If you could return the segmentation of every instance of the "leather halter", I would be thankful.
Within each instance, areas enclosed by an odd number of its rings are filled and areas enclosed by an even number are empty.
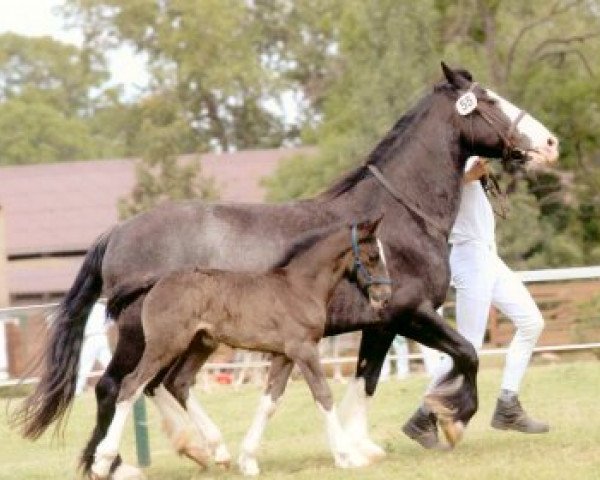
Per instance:
[[[445,238],[448,239],[448,229],[417,206],[406,200],[402,194],[386,179],[381,171],[374,164],[367,164],[366,166],[369,170],[395,200],[402,204],[408,210],[414,215],[420,218],[430,225]],[[520,149],[516,148],[513,138],[514,134],[519,123],[525,116],[527,112],[519,109],[519,113],[511,123],[506,134],[502,133],[495,123],[501,121],[492,113],[481,109],[478,101],[477,105],[473,111],[477,111],[484,120],[498,135],[504,141],[503,160],[514,160],[513,155],[514,151],[520,153]],[[473,82],[467,91],[473,91],[478,84],[477,82]],[[503,219],[506,216],[502,215]]]
[[[485,110],[480,107],[479,102],[477,102],[477,105],[473,111],[477,111],[483,119],[496,133],[503,141],[504,147],[502,157],[503,160],[515,160],[519,157],[512,156],[516,152],[522,156],[523,152],[518,148],[516,146],[514,140],[514,134],[518,125],[527,114],[528,113],[520,108],[518,114],[512,121],[506,133],[501,132],[497,125],[501,121],[498,117],[490,112]],[[472,92],[479,84],[476,82],[472,82],[467,92]]]
[[[364,287],[367,288],[372,285],[377,285],[381,284],[390,285],[392,284],[391,278],[381,277],[373,277],[366,267],[364,265],[360,259],[360,247],[358,241],[357,223],[353,223],[351,231],[351,241],[354,258],[353,273],[356,275],[357,281],[362,274]]]
[[[384,176],[382,172],[373,164],[367,164],[366,166],[369,170],[388,192],[394,199],[403,205],[414,215],[420,218],[430,225],[446,239],[448,235],[448,229],[417,206],[406,200],[402,194],[396,189],[391,184]]]

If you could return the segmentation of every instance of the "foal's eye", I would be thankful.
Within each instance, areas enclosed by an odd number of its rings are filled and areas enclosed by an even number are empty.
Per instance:
[[[378,252],[374,252],[374,253],[369,254],[369,259],[371,262],[375,262],[379,261],[380,257],[379,253]]]

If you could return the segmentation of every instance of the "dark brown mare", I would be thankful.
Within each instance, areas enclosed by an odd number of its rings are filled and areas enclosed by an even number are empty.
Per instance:
[[[344,428],[362,439],[359,444],[369,455],[384,453],[368,437],[366,418],[366,399],[374,393],[383,360],[394,336],[400,334],[448,354],[454,360],[454,367],[439,385],[440,401],[452,410],[454,424],[467,423],[477,409],[476,376],[478,361],[474,348],[435,312],[447,293],[449,274],[447,238],[459,206],[462,174],[466,160],[471,155],[542,162],[556,161],[558,154],[558,141],[542,124],[499,96],[473,82],[470,73],[443,67],[445,77],[393,126],[368,157],[365,164],[353,170],[317,198],[278,205],[249,205],[209,204],[199,201],[166,204],[119,224],[97,240],[90,249],[74,283],[59,307],[47,344],[44,372],[36,389],[23,405],[20,416],[25,437],[37,438],[54,422],[60,423],[73,399],[79,355],[87,314],[103,290],[108,297],[122,285],[128,285],[190,266],[248,271],[267,270],[288,247],[293,238],[307,230],[376,212],[385,213],[379,232],[394,284],[392,298],[385,312],[390,321],[389,327],[373,327],[376,317],[363,295],[349,281],[341,281],[329,304],[325,336],[362,328],[363,332],[355,381],[348,387],[349,405],[353,405]],[[96,388],[98,407],[96,426],[80,460],[85,471],[90,471],[97,444],[104,438],[112,418],[122,378],[136,367],[145,346],[140,317],[143,295],[132,297],[118,317],[119,337],[113,359]],[[197,425],[214,448],[217,460],[229,460],[218,431],[189,392],[200,360],[193,350],[184,353],[169,371],[155,381],[189,413],[188,422]],[[113,466],[117,478],[122,467],[118,456]],[[459,378],[463,380],[458,389],[445,389]]]
[[[116,457],[124,423],[133,403],[152,379],[186,351],[194,339],[195,352],[201,359],[200,368],[221,342],[234,347],[270,352],[283,359],[278,377],[268,379],[265,395],[270,405],[274,404],[283,393],[294,363],[299,367],[317,404],[324,414],[330,446],[336,465],[343,467],[367,465],[368,461],[348,440],[337,418],[331,392],[319,360],[318,342],[324,336],[328,302],[345,273],[350,274],[367,294],[373,307],[379,311],[391,297],[391,288],[381,247],[374,233],[380,220],[350,226],[344,225],[312,232],[292,247],[281,263],[286,265],[261,273],[236,272],[212,269],[195,269],[168,274],[160,279],[152,280],[144,288],[151,287],[142,305],[142,323],[146,345],[142,357],[135,370],[123,379],[116,406],[116,413],[105,437],[98,446],[92,472],[98,480],[107,478],[112,464]]]

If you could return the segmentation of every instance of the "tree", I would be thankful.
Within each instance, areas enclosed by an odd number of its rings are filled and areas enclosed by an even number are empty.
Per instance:
[[[97,111],[113,109],[118,102],[113,92],[101,88],[108,75],[103,59],[90,51],[56,41],[48,37],[32,38],[11,34],[0,34],[0,165],[38,163],[90,158],[124,153],[123,143],[118,142],[119,136],[107,131],[106,126],[116,122],[93,123],[92,118]]]

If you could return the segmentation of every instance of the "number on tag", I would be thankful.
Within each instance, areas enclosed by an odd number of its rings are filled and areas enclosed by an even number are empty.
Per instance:
[[[469,91],[459,97],[456,103],[456,109],[460,115],[464,116],[470,114],[477,106],[477,99],[473,92]]]

